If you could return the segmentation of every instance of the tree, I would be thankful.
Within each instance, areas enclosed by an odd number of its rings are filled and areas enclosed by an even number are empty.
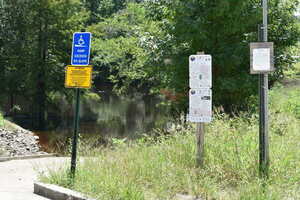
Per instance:
[[[178,0],[172,1],[165,0],[163,1],[149,1],[147,6],[149,11],[155,19],[166,21],[164,28],[167,30],[171,38],[169,45],[164,46],[164,55],[158,63],[163,63],[164,59],[171,56],[172,62],[162,65],[161,69],[165,76],[165,81],[162,87],[166,87],[174,90],[175,92],[184,94],[182,100],[184,107],[186,108],[188,84],[188,56],[197,52],[202,51],[213,56],[213,81],[214,101],[215,105],[223,105],[228,111],[236,106],[241,108],[246,105],[248,97],[256,94],[257,88],[257,77],[249,74],[249,43],[257,41],[257,26],[262,20],[262,12],[259,0],[232,1],[214,0],[204,0],[182,1]],[[299,29],[296,25],[296,21],[294,13],[299,1],[287,1],[271,0],[270,3],[269,39],[275,43],[276,59],[275,61],[277,70],[272,77],[272,82],[281,78],[283,74],[282,71],[287,67],[291,66],[292,61],[289,57],[288,48],[296,44],[299,38]],[[156,14],[157,7],[163,7],[164,12]],[[166,18],[162,19],[165,15],[167,13]]]
[[[3,58],[5,75],[3,78],[9,82],[7,90],[8,94],[13,94],[17,93],[28,98],[33,104],[33,111],[37,119],[38,129],[45,129],[46,111],[46,105],[48,101],[49,92],[58,91],[64,92],[64,67],[69,64],[71,47],[72,36],[73,32],[80,30],[83,26],[86,19],[79,0],[19,0],[17,1],[7,0],[1,18],[5,23],[2,30],[4,45],[2,49],[4,52]],[[6,32],[10,33],[7,37]]]
[[[28,5],[24,1],[20,1],[16,2],[15,1],[7,0],[1,8],[1,16],[0,14],[1,25],[0,29],[1,51],[0,59],[1,65],[1,78],[2,86],[1,90],[5,94],[7,94],[10,98],[11,109],[14,105],[14,96],[21,94],[24,92],[26,77],[24,74],[27,74],[28,70],[28,58],[30,58],[32,54],[30,50],[31,45],[30,40],[25,36],[29,29],[28,24],[28,18],[25,14],[28,9]]]
[[[116,92],[120,94],[132,94],[136,92],[140,92],[147,95],[157,82],[155,79],[159,76],[153,76],[153,68],[152,61],[155,57],[154,53],[156,52],[157,46],[157,41],[161,40],[162,36],[162,33],[159,27],[159,24],[146,18],[146,11],[142,4],[134,3],[129,3],[125,9],[115,14],[110,18],[107,18],[103,21],[89,27],[89,30],[94,33],[93,54],[93,64],[100,75],[96,79],[102,79],[102,82],[109,82],[113,85]]]
[[[124,9],[124,8],[126,4],[126,0],[83,0],[83,2],[86,8],[90,13],[89,19],[87,21],[87,25],[90,25],[98,22],[104,20],[102,19],[107,18],[109,17],[120,10]]]

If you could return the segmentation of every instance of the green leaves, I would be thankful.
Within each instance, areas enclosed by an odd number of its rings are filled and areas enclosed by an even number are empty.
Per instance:
[[[99,75],[98,79],[103,78],[109,80],[114,86],[116,92],[124,94],[130,91],[149,91],[151,85],[153,86],[155,83],[151,81],[152,76],[151,72],[150,60],[154,58],[149,55],[158,49],[156,42],[156,36],[158,36],[160,30],[157,23],[146,18],[146,10],[141,4],[133,3],[128,3],[127,7],[112,17],[89,27],[89,30],[94,33],[93,61],[92,61],[94,65],[98,66],[99,71]],[[145,86],[146,83],[149,86]]]
[[[219,0],[201,0],[185,1],[175,0],[172,5],[164,4],[169,10],[169,23],[171,28],[166,30],[173,38],[170,42],[169,48],[164,49],[164,55],[168,52],[173,62],[168,68],[173,72],[166,73],[168,79],[166,87],[173,88],[187,94],[188,70],[188,66],[187,57],[200,51],[211,54],[213,58],[213,77],[214,101],[216,105],[224,105],[228,110],[235,106],[242,107],[247,103],[246,99],[250,96],[256,93],[257,86],[256,77],[249,74],[249,43],[257,41],[257,25],[262,22],[262,11],[260,5],[260,1],[256,0],[237,1],[231,0],[227,1]],[[275,42],[276,62],[276,66],[277,70],[272,77],[273,82],[282,77],[282,71],[291,65],[292,61],[289,56],[288,48],[296,44],[299,37],[299,29],[294,14],[298,1],[280,1],[270,0],[269,29],[269,41]],[[152,6],[161,6],[156,3],[152,3]]]
[[[107,0],[6,0],[5,7],[1,8],[0,23],[0,61],[1,67],[0,80],[7,83],[0,86],[4,90],[9,93],[20,94],[30,97],[34,96],[37,83],[41,78],[45,83],[45,92],[64,91],[63,83],[64,75],[64,66],[70,62],[72,33],[84,29],[93,33],[92,54],[92,61],[95,71],[95,84],[98,89],[108,86],[120,94],[126,94],[140,92],[144,94],[157,93],[162,89],[166,89],[175,95],[180,94],[181,98],[175,99],[185,106],[187,102],[188,78],[188,56],[202,51],[213,56],[213,74],[214,104],[219,105],[224,105],[228,110],[236,106],[242,107],[247,103],[246,99],[257,92],[257,77],[249,74],[249,43],[257,41],[257,25],[262,22],[262,11],[259,0],[246,0],[242,1],[230,0],[192,0],[188,1],[176,0],[145,1]],[[270,0],[269,27],[269,40],[275,42],[276,72],[271,75],[271,83],[283,77],[283,71],[289,68],[293,62],[290,52],[291,47],[295,45],[299,38],[299,23],[294,16],[294,12],[300,1],[289,0],[285,1]],[[42,79],[40,71],[44,72]]]

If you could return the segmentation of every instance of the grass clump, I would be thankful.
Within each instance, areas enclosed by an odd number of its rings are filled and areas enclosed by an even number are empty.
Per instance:
[[[0,113],[0,128],[3,128],[4,126],[4,118],[1,112]]]
[[[188,125],[182,125],[181,129],[156,138],[144,137],[136,141],[127,143],[122,140],[115,139],[113,148],[94,149],[87,154],[78,165],[75,180],[71,185],[66,169],[51,171],[46,175],[39,177],[42,181],[68,187],[98,199],[105,200],[173,199],[176,194],[188,194],[206,199],[241,199],[245,200],[286,199],[300,199],[300,161],[299,156],[300,126],[298,113],[291,109],[298,106],[298,102],[291,99],[298,98],[296,94],[299,90],[292,90],[288,92],[284,88],[278,87],[271,92],[270,110],[270,176],[268,180],[259,179],[258,173],[258,114],[241,113],[238,117],[230,117],[223,113],[216,113],[213,123],[206,126],[205,147],[205,166],[200,168],[195,165],[195,127]],[[291,97],[286,101],[286,96]],[[292,108],[287,107],[288,103]]]

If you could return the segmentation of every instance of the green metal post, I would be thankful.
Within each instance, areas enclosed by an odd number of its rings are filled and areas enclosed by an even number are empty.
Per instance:
[[[73,179],[75,176],[76,167],[77,153],[78,134],[79,126],[79,121],[80,115],[79,117],[80,101],[80,89],[78,88],[76,88],[76,101],[75,110],[74,127],[74,133],[72,143],[72,149],[71,166],[71,175]]]

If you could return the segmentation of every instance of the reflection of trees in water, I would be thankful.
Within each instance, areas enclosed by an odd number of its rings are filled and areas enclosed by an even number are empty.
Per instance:
[[[83,94],[81,101],[81,106],[80,133],[83,139],[92,139],[95,145],[105,145],[110,137],[125,137],[134,138],[141,134],[148,133],[155,127],[165,125],[167,121],[167,111],[156,105],[161,102],[158,97],[149,96],[130,98],[120,97],[113,95],[108,95],[104,98],[99,99],[95,98],[86,98]],[[54,102],[53,107],[48,107],[48,111],[49,115],[47,123],[48,130],[36,132],[41,138],[43,147],[48,151],[63,152],[73,134],[73,130],[74,110],[72,100],[69,100],[64,97],[59,96]],[[32,130],[31,121],[34,122],[34,118],[31,118],[26,115],[22,116],[18,115],[18,124],[24,127]]]
[[[155,126],[163,124],[166,119],[167,114],[164,109],[156,106],[160,101],[160,99],[153,96],[123,97],[119,97],[113,94],[101,93],[101,98],[93,98],[93,96],[88,96],[82,95],[81,102],[81,106],[80,133],[85,134],[94,134],[101,135],[105,137],[133,137],[137,134],[145,133],[152,130]],[[52,105],[48,107],[49,120],[46,121],[48,129],[54,131],[59,135],[68,135],[65,133],[72,133],[73,128],[74,110],[73,100],[60,95],[57,95],[54,99]],[[31,122],[27,121],[31,118],[26,115],[17,122],[21,125],[32,130],[30,126]],[[33,117],[30,121],[34,121]]]
[[[120,97],[113,95],[101,95],[101,96],[101,100],[92,102],[87,100],[86,99],[82,108],[82,121],[86,120],[87,121],[93,120],[96,122],[94,123],[95,129],[99,134],[111,137],[125,136],[134,137],[138,133],[144,133],[151,130],[156,124],[156,122],[162,120],[166,114],[166,113],[156,106],[160,101],[158,98],[152,96],[136,97],[131,98],[127,97]],[[104,96],[106,97],[102,98]]]
[[[129,130],[133,130],[137,129],[137,123],[138,117],[139,115],[142,119],[141,113],[139,112],[140,110],[138,108],[136,103],[134,102],[129,102],[128,106],[127,104],[126,115],[125,114],[126,118],[126,129]]]

